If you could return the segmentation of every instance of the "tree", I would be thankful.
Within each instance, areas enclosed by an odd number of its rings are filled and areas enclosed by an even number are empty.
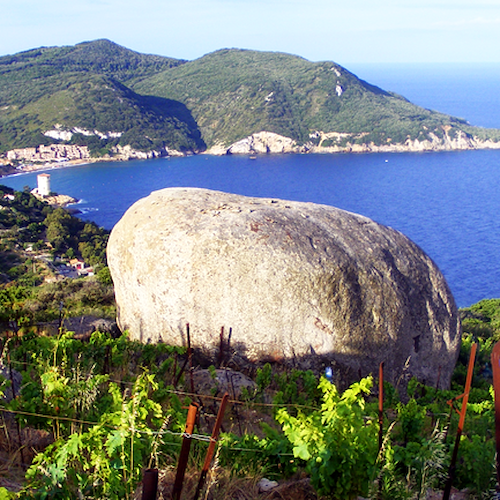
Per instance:
[[[76,218],[71,216],[67,211],[62,208],[57,208],[46,216],[44,223],[47,227],[47,231],[46,236],[48,241],[52,246],[56,252],[58,252],[77,245],[77,237],[79,230],[83,227],[83,222]]]
[[[57,252],[61,250],[67,246],[67,242],[69,235],[69,233],[65,227],[58,221],[53,221],[48,226],[46,235],[48,242],[52,245],[53,249]]]

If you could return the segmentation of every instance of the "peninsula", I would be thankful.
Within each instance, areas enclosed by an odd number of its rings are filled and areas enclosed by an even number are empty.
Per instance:
[[[85,162],[195,154],[335,153],[340,152],[394,152],[500,148],[500,130],[474,127],[464,120],[414,105],[403,97],[369,84],[334,62],[311,62],[297,56],[280,53],[233,49],[220,50],[192,61],[137,53],[105,39],[62,47],[43,47],[13,55],[0,57],[0,159],[5,172],[26,165],[66,164],[73,161]]]

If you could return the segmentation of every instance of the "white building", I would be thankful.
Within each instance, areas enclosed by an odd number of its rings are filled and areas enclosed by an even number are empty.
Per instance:
[[[37,192],[40,196],[44,197],[49,196],[51,191],[50,186],[50,174],[39,174],[37,177]]]

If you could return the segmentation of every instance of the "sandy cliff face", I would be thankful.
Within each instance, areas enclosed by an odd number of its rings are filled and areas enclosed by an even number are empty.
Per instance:
[[[261,133],[254,134],[231,145],[227,150],[227,154],[243,154],[256,153],[260,154],[271,153],[283,153],[300,152],[300,148],[294,140],[271,132],[259,132]]]
[[[366,218],[328,206],[279,200],[252,198],[201,189],[171,188],[154,192],[131,207],[113,229],[108,245],[108,261],[115,286],[119,325],[135,339],[185,346],[185,324],[190,323],[192,344],[213,358],[219,350],[221,326],[228,332],[232,327],[231,348],[237,357],[253,361],[272,360],[305,366],[333,366],[338,382],[346,383],[358,378],[360,374],[375,373],[381,361],[385,361],[388,380],[397,380],[403,373],[405,364],[409,359],[409,373],[430,385],[448,386],[460,344],[460,325],[454,300],[440,271],[423,251],[400,233]]]
[[[219,143],[207,150],[206,154],[220,155],[233,154],[251,154],[286,153],[295,153],[306,152],[308,149],[298,145],[293,139],[270,132],[263,131],[247,137],[228,146]]]
[[[166,148],[160,151],[153,150],[149,151],[143,151],[135,150],[129,145],[124,146],[118,145],[112,148],[113,155],[113,159],[118,160],[146,159],[158,158],[162,157],[171,156],[184,156],[183,153],[179,152],[175,150]]]
[[[442,139],[433,133],[429,134],[429,139],[421,141],[417,139],[413,140],[409,139],[404,143],[388,143],[384,145],[376,145],[372,142],[365,143],[360,142],[365,134],[352,134],[318,131],[310,135],[316,139],[301,146],[293,139],[269,132],[260,132],[247,137],[229,146],[218,144],[206,151],[207,154],[221,155],[230,154],[248,154],[287,153],[329,153],[352,152],[358,153],[369,152],[414,152],[437,151],[483,149],[500,149],[500,143],[489,140],[485,141],[478,138],[469,136],[462,131],[456,131],[452,137],[449,128],[444,128]],[[322,145],[328,140],[328,146]]]

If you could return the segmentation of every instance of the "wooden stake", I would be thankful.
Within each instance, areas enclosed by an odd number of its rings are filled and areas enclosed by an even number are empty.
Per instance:
[[[12,369],[10,353],[10,338],[8,338],[7,343],[7,360],[9,371],[9,376],[11,384],[12,395],[14,400],[17,398],[16,387]],[[18,440],[18,444],[20,453],[21,466],[23,470],[26,470],[25,460],[24,453],[24,448],[21,429],[20,424],[18,419],[15,419]]]
[[[384,399],[383,384],[384,379],[383,368],[384,363],[382,361],[379,366],[379,453],[382,448],[383,440],[383,403]]]
[[[215,447],[220,431],[224,414],[229,398],[229,394],[226,392],[223,397],[212,433],[203,468],[200,477],[195,495],[193,500],[198,500],[199,496],[204,485],[209,468],[215,451]]]
[[[218,359],[218,367],[221,368],[223,364],[224,358],[224,326],[221,327],[220,336],[219,350]]]
[[[381,459],[380,454],[383,444],[383,406],[384,396],[383,385],[384,377],[383,368],[384,362],[381,362],[379,366],[379,426],[378,445],[379,459]],[[382,499],[382,492],[383,484],[382,477],[380,475],[378,485],[378,499]]]
[[[471,352],[469,362],[467,376],[463,394],[449,401],[448,404],[453,407],[453,402],[462,398],[463,398],[461,411],[456,410],[460,417],[456,437],[455,444],[449,469],[448,479],[446,483],[443,495],[443,500],[449,500],[453,481],[455,474],[456,466],[456,462],[458,455],[458,450],[461,436],[464,424],[468,401],[471,385],[477,345],[475,342],[471,348]]]
[[[142,500],[156,500],[157,496],[158,480],[158,469],[145,469],[143,475]]]
[[[500,492],[500,342],[497,342],[494,346],[492,352],[491,359],[493,374],[493,381],[495,405],[495,425],[496,447],[496,463],[497,485],[497,497]]]
[[[193,432],[199,406],[197,403],[192,403],[189,407],[180,455],[176,475],[175,481],[172,493],[172,500],[179,500],[182,491],[184,478],[186,469],[192,440],[191,436]]]
[[[189,323],[187,323],[186,328],[187,332],[188,352],[189,367],[190,377],[190,381],[191,393],[194,394],[194,384],[193,373],[192,352],[190,334],[190,328]]]

